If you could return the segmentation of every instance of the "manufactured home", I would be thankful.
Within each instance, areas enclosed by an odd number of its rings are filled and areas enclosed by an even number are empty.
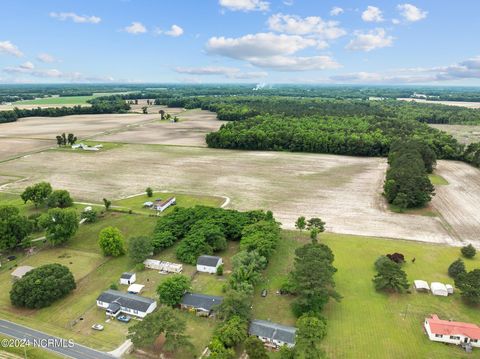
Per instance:
[[[265,345],[267,347],[274,349],[278,349],[285,345],[290,348],[294,347],[295,345],[296,328],[275,323],[269,321],[261,320],[252,320],[249,327],[249,335],[254,336],[260,339]]]
[[[153,299],[134,294],[121,292],[116,290],[109,289],[101,294],[96,301],[98,307],[106,309],[106,314],[109,316],[116,317],[121,313],[135,316],[140,318],[144,318],[148,314],[153,312],[157,306],[157,302]]]
[[[198,316],[211,316],[215,310],[223,301],[223,297],[206,295],[193,293],[185,293],[179,306],[183,309],[195,311]]]

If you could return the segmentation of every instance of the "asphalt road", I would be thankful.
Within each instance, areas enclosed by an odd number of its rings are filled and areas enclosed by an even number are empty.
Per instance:
[[[52,351],[56,354],[67,358],[82,359],[111,359],[114,357],[109,354],[86,347],[67,340],[52,336],[46,334],[5,320],[0,320],[0,333],[13,339],[3,340],[0,344],[0,351],[4,346],[15,345],[19,346],[28,341],[33,346],[40,347],[43,349]],[[20,340],[16,342],[13,338]]]

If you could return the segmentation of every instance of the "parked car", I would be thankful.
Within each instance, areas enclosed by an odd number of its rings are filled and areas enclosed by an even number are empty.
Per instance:
[[[93,330],[102,331],[104,330],[104,326],[100,324],[95,324],[91,327]]]
[[[131,317],[126,315],[121,315],[117,317],[117,320],[122,322],[127,323],[131,320]]]
[[[263,289],[261,293],[261,294],[262,297],[266,297],[267,295],[267,290],[265,289]]]

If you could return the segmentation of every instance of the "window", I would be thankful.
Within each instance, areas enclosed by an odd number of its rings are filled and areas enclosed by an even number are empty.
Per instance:
[[[98,301],[98,305],[102,306],[105,304],[101,301]]]
[[[133,310],[134,315],[135,314],[138,314],[138,310]]]
[[[471,342],[476,343],[479,341],[476,339],[472,339]]]
[[[435,337],[440,338],[442,338],[444,336],[440,334],[435,334]]]
[[[450,339],[455,340],[457,340],[461,338],[458,336],[450,336]]]

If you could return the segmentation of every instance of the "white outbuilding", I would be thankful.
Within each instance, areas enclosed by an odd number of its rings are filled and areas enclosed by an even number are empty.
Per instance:
[[[448,294],[453,294],[454,292],[453,286],[449,284],[446,284],[445,287],[447,288]]]
[[[137,294],[141,293],[141,292],[145,286],[145,285],[134,283],[136,284],[132,284],[128,287],[127,292],[133,294]]]
[[[200,272],[204,272],[214,274],[217,272],[218,267],[222,265],[223,261],[221,257],[207,255],[203,255],[197,258],[197,271]]]
[[[120,280],[120,284],[126,285],[130,285],[136,282],[136,274],[134,273],[129,272],[125,272],[121,275]]]
[[[438,282],[432,282],[430,286],[432,294],[438,296],[448,296],[448,290],[446,286],[442,283]]]
[[[430,291],[430,288],[427,282],[423,280],[414,280],[414,286],[417,291]]]

